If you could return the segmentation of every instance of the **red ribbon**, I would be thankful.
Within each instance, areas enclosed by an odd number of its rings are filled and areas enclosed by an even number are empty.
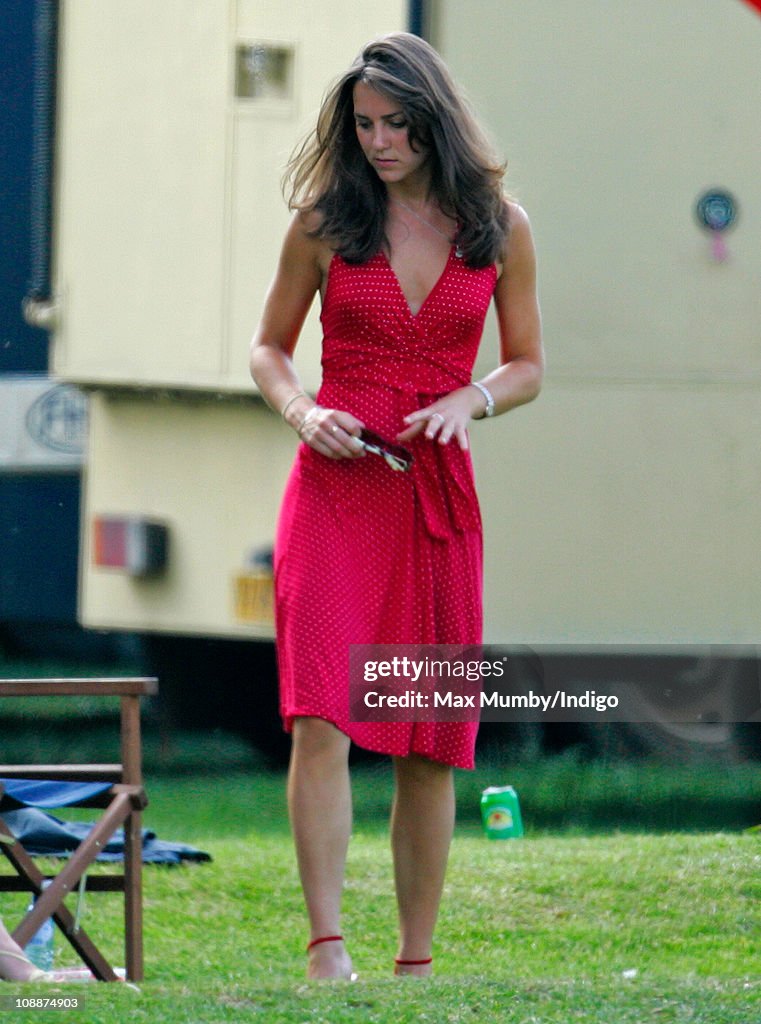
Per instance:
[[[761,0],[745,0],[745,2],[755,9],[759,13],[761,13]]]

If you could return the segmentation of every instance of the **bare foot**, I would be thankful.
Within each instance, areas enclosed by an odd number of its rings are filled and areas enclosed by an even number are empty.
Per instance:
[[[13,939],[0,919],[0,979],[15,982],[24,982],[42,980],[49,977],[29,961],[19,946]]]
[[[308,959],[307,978],[312,979],[337,979],[352,980],[354,976],[352,970],[352,961],[344,946],[343,940],[334,940],[313,945],[308,951]]]
[[[404,976],[427,977],[432,976],[432,964],[431,960],[426,960],[419,962],[404,962],[400,963],[397,959],[395,963],[394,972],[395,976]]]

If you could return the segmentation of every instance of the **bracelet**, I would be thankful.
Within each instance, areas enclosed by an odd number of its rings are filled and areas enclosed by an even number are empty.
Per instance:
[[[486,386],[480,383],[472,380],[471,385],[478,389],[482,394],[486,401],[486,406],[481,418],[493,416],[495,411],[495,405],[493,396]]]
[[[314,414],[322,408],[316,404],[311,408],[309,409],[305,415],[296,431],[299,437],[302,437],[302,432],[307,423],[312,416]]]
[[[280,413],[282,418],[286,418],[285,417],[286,412],[292,403],[297,399],[302,396],[307,397],[305,390],[300,390],[293,394],[288,400],[283,407]]]

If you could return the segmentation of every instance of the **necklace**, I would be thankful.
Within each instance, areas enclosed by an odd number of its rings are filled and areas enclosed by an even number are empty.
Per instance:
[[[448,241],[450,245],[455,241],[446,233],[442,231],[419,214],[411,207],[398,198],[392,197],[391,201],[395,203],[403,208],[420,222],[440,236]],[[462,259],[463,252],[457,243],[455,249],[455,256]]]

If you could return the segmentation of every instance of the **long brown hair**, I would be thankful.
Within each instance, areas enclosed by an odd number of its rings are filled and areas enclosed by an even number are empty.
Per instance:
[[[420,144],[428,149],[431,174],[431,192],[444,213],[458,222],[457,243],[469,267],[484,267],[499,259],[508,231],[508,209],[501,183],[505,168],[497,159],[490,144],[438,53],[421,38],[407,33],[391,33],[369,43],[327,93],[320,110],[316,127],[291,156],[284,180],[286,190],[290,186],[289,208],[321,214],[316,234],[326,239],[347,262],[363,263],[377,253],[384,243],[387,208],[387,190],[359,147],[355,129],[353,92],[356,82],[365,82],[399,104],[407,120],[410,145]]]

